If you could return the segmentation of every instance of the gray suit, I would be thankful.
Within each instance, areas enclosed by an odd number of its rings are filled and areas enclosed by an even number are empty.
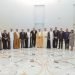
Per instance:
[[[75,34],[74,33],[70,33],[69,38],[69,45],[73,47],[74,46]]]

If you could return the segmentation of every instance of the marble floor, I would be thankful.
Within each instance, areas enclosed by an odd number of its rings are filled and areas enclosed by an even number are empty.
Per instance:
[[[0,51],[0,75],[75,75],[75,51],[64,50],[63,48],[63,50],[53,49],[46,49],[38,48],[40,49],[35,48],[31,48],[29,49],[20,49],[4,50]]]

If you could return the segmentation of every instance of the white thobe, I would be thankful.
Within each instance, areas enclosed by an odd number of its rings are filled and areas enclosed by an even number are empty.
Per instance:
[[[2,35],[0,31],[0,38],[2,38]]]
[[[43,46],[45,48],[47,48],[47,31],[44,31],[43,33],[43,37],[44,41]]]
[[[12,32],[10,32],[10,43],[11,49],[13,49],[13,45],[14,37],[14,33]]]
[[[50,38],[51,48],[53,48],[53,31],[50,31]]]
[[[28,47],[30,47],[30,32],[27,32],[28,40]]]
[[[0,31],[0,49],[2,49],[2,35]]]

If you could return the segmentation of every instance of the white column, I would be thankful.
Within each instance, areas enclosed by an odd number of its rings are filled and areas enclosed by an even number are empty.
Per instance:
[[[45,5],[34,5],[34,24],[37,29],[39,28],[43,28],[45,23]]]

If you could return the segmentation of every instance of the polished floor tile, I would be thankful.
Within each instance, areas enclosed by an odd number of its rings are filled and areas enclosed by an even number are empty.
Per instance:
[[[20,49],[4,50],[0,51],[0,75],[75,75],[75,51],[63,50],[65,49],[61,50],[55,49],[50,49],[34,48],[30,48],[28,49]]]

